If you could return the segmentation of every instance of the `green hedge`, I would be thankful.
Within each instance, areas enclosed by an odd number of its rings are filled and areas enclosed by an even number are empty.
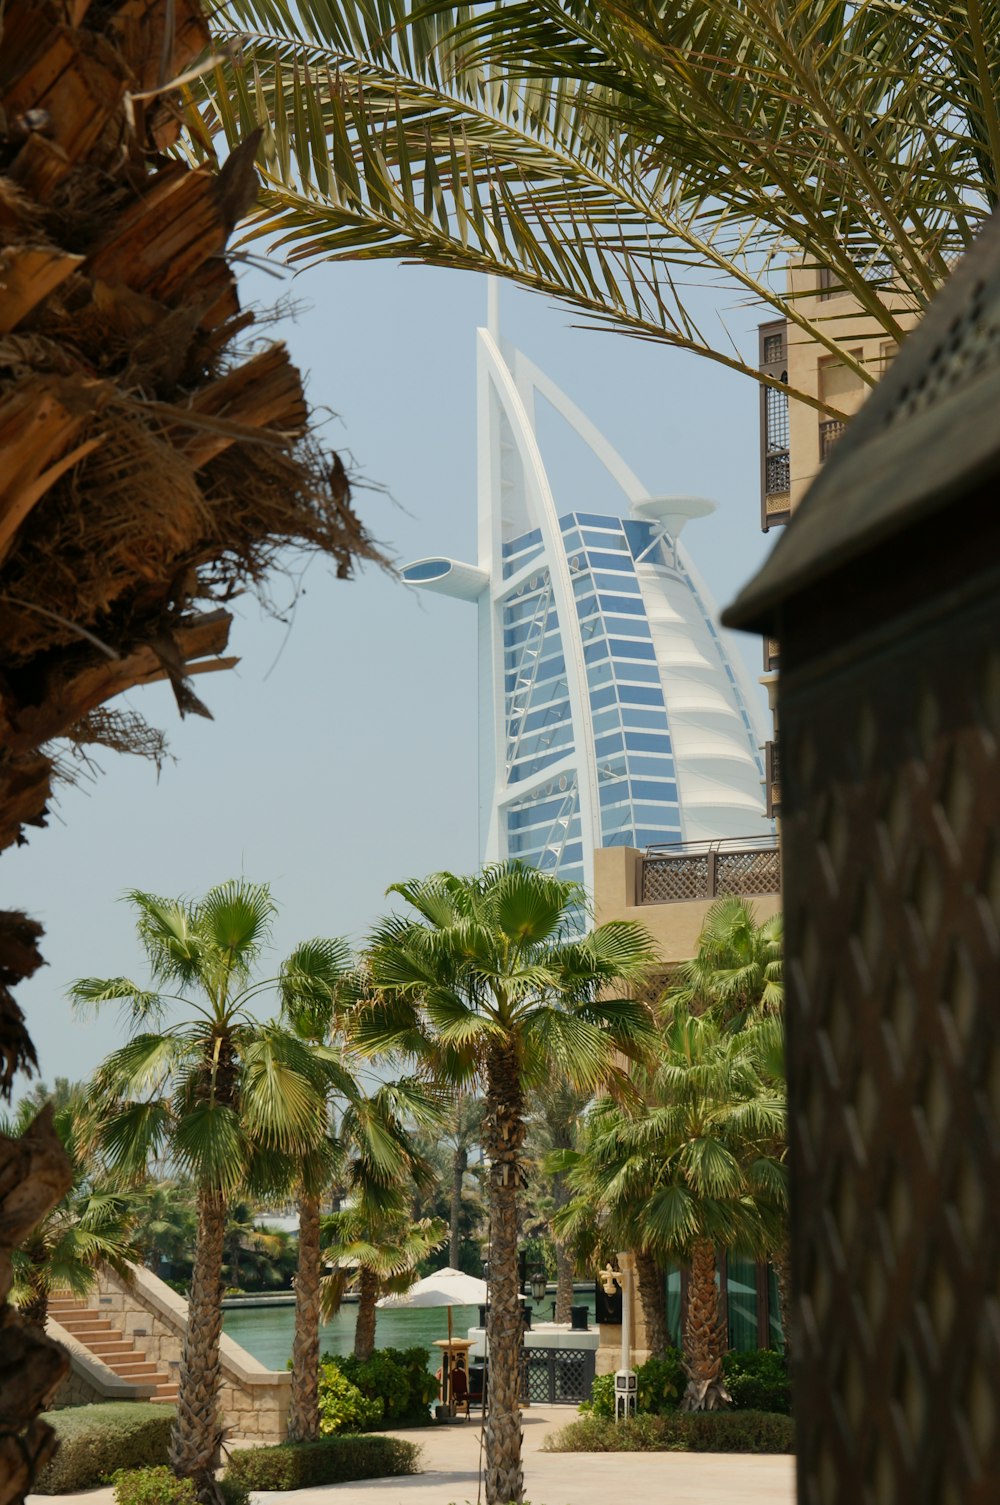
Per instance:
[[[545,1440],[544,1450],[550,1452],[680,1451],[734,1453],[790,1453],[794,1451],[794,1427],[791,1418],[778,1414],[747,1411],[717,1411],[711,1412],[680,1413],[658,1416],[643,1414],[619,1423],[591,1415],[574,1422]]]
[[[762,1411],[788,1415],[791,1411],[791,1397],[787,1365],[783,1354],[774,1350],[729,1351],[723,1358],[723,1374],[735,1409]]]
[[[359,1432],[404,1424],[430,1424],[429,1402],[437,1393],[437,1383],[428,1370],[428,1350],[422,1346],[404,1350],[389,1348],[375,1350],[368,1359],[325,1354],[321,1360],[319,1400],[323,1435],[341,1432]]]
[[[44,1418],[55,1430],[60,1442],[58,1452],[41,1473],[34,1487],[38,1494],[72,1493],[107,1483],[116,1471],[166,1463],[170,1430],[174,1416],[174,1407],[156,1403],[121,1401],[69,1408],[47,1413]]]
[[[253,1491],[287,1490],[373,1478],[388,1477],[415,1473],[420,1449],[414,1443],[374,1434],[358,1435],[342,1434],[307,1443],[285,1443],[274,1446],[232,1451],[225,1477]]]

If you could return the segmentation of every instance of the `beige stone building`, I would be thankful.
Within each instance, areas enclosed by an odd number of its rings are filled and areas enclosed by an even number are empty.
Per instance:
[[[788,293],[805,318],[820,324],[843,353],[839,356],[786,320],[768,321],[759,327],[759,369],[832,408],[840,417],[823,412],[773,387],[760,388],[761,527],[765,531],[786,524],[851,417],[859,410],[871,388],[866,376],[880,379],[899,347],[852,295],[839,286],[825,269],[801,263],[788,267]],[[776,739],[765,744],[767,815],[780,817],[780,766]],[[773,718],[776,712],[777,641],[765,638],[763,683],[767,690]],[[902,330],[908,332],[918,320],[904,293],[880,295]]]
[[[655,940],[665,979],[677,964],[694,956],[708,908],[718,898],[731,893],[750,900],[759,922],[780,911],[780,866],[776,838],[769,836],[712,842],[693,842],[641,851],[625,847],[606,848],[595,851],[595,922],[626,920],[640,923]],[[730,1335],[736,1347],[769,1347],[777,1341],[778,1317],[774,1279],[766,1264],[722,1258],[719,1271],[721,1292],[729,1314]],[[686,1272],[675,1270],[667,1273],[668,1324],[677,1338],[686,1312]],[[601,1321],[596,1373],[613,1373],[619,1366],[621,1326]],[[633,1364],[640,1364],[649,1356],[642,1305],[636,1290],[633,1302],[631,1341]]]

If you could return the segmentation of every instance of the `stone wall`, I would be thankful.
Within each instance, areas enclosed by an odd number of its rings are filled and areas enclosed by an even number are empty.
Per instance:
[[[100,1271],[97,1291],[88,1301],[127,1335],[151,1362],[174,1382],[178,1379],[182,1344],[187,1318],[187,1301],[144,1267],[133,1266],[129,1285],[107,1267]],[[291,1373],[269,1371],[224,1333],[220,1343],[221,1368],[220,1407],[229,1436],[235,1439],[275,1442],[285,1440],[291,1385]]]

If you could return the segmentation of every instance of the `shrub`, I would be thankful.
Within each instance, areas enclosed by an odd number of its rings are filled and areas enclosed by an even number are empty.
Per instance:
[[[324,1437],[341,1432],[356,1432],[377,1426],[382,1422],[384,1408],[381,1400],[370,1400],[343,1373],[337,1364],[325,1360],[320,1366],[319,1393],[320,1430]]]
[[[677,1349],[669,1348],[661,1359],[651,1358],[637,1368],[637,1397],[639,1410],[656,1415],[664,1415],[676,1409],[684,1392],[686,1379],[682,1366],[682,1356]]]
[[[790,1414],[791,1408],[790,1386],[786,1361],[782,1354],[773,1350],[752,1350],[727,1353],[723,1359],[723,1372],[735,1409]]]
[[[324,1356],[324,1365],[331,1364],[371,1402],[381,1402],[380,1419],[395,1424],[406,1421],[429,1421],[429,1403],[437,1391],[437,1383],[428,1370],[428,1349],[414,1346],[406,1350],[390,1348],[377,1350],[367,1359],[361,1360],[351,1356]]]
[[[115,1505],[198,1505],[198,1496],[193,1480],[179,1478],[165,1465],[118,1471],[113,1475]]]
[[[739,1453],[791,1453],[794,1449],[794,1428],[790,1417],[778,1414],[747,1411],[687,1412],[660,1416],[644,1414],[619,1423],[592,1415],[582,1418],[545,1439],[544,1451],[555,1452],[676,1451]]]
[[[662,1359],[651,1358],[636,1369],[638,1411],[659,1415],[666,1414],[676,1409],[684,1390],[685,1380],[679,1351],[670,1347]],[[597,1376],[593,1382],[591,1400],[580,1405],[579,1410],[583,1414],[607,1420],[613,1419],[615,1412],[614,1375]]]
[[[33,1488],[40,1494],[72,1493],[107,1483],[117,1471],[166,1464],[170,1431],[174,1416],[174,1407],[154,1403],[122,1401],[94,1404],[47,1413],[44,1418],[55,1430],[60,1443],[58,1452],[42,1471]]]
[[[287,1490],[373,1478],[396,1476],[415,1473],[420,1449],[415,1444],[398,1439],[375,1435],[341,1435],[325,1437],[316,1442],[288,1443],[253,1449],[235,1450],[231,1453],[224,1481],[239,1485],[250,1491]]]
[[[250,1505],[250,1492],[247,1486],[234,1477],[224,1476],[217,1481],[225,1505]]]

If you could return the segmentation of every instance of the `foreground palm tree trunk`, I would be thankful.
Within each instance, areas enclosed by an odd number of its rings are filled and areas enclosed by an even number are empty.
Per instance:
[[[376,1320],[377,1316],[376,1307],[379,1291],[378,1278],[374,1271],[362,1266],[360,1271],[359,1286],[359,1303],[355,1332],[354,1357],[363,1360],[370,1357],[375,1346]]]
[[[216,1505],[220,1498],[214,1476],[222,1434],[217,1410],[220,1376],[219,1343],[222,1325],[222,1272],[226,1219],[226,1202],[220,1191],[202,1188],[198,1197],[198,1231],[188,1303],[188,1317],[181,1358],[177,1412],[170,1438],[169,1455],[170,1466],[180,1477],[190,1477],[195,1483],[202,1505]]]
[[[662,1358],[667,1350],[668,1342],[665,1291],[662,1271],[654,1258],[646,1251],[639,1250],[635,1255],[639,1293],[644,1314],[647,1343],[651,1356],[655,1358]]]
[[[321,1259],[319,1198],[303,1192],[299,1200],[299,1249],[296,1282],[295,1328],[292,1355],[292,1388],[288,1422],[288,1440],[293,1441],[312,1441],[319,1437],[319,1408],[318,1404]]]
[[[517,1245],[518,1239],[517,1195],[521,1177],[520,1153],[524,1138],[524,1101],[517,1049],[505,1044],[492,1045],[487,1056],[487,1091],[482,1143],[491,1161],[489,1195],[490,1223],[490,1282],[487,1333],[489,1356],[488,1416],[486,1426],[486,1505],[520,1505],[523,1500],[523,1475],[521,1459],[520,1360],[523,1332],[519,1294]]]
[[[693,1243],[688,1291],[688,1307],[684,1338],[684,1367],[688,1377],[688,1384],[680,1406],[681,1411],[713,1410],[732,1402],[722,1375],[722,1357],[725,1349],[724,1330],[724,1314],[720,1314],[714,1245],[706,1239],[698,1239]]]

